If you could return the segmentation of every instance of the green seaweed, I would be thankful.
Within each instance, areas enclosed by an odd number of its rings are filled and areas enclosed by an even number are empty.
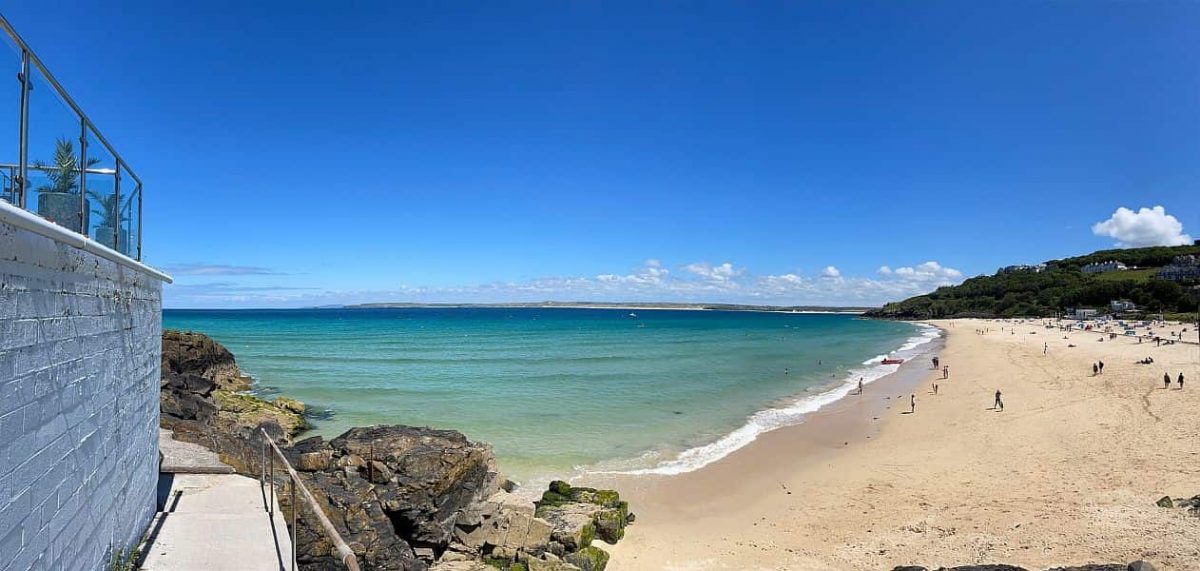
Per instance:
[[[609,554],[601,549],[590,546],[582,549],[577,552],[569,554],[564,558],[567,562],[579,567],[583,571],[603,571],[605,568],[609,559]]]

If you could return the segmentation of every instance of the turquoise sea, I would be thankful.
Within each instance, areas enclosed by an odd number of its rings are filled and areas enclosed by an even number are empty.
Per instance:
[[[164,310],[164,327],[207,333],[229,348],[263,394],[281,393],[304,401],[314,413],[315,433],[331,437],[356,424],[399,423],[456,429],[494,446],[503,471],[519,480],[583,470],[675,473],[700,467],[751,441],[764,430],[801,421],[803,415],[845,394],[860,376],[869,382],[896,368],[877,364],[887,354],[913,355],[935,332],[911,324],[860,319],[852,315],[705,311],[532,308],[417,308],[409,309]]]

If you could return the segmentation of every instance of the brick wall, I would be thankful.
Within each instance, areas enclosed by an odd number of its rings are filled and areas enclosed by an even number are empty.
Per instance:
[[[123,265],[0,221],[0,570],[55,569],[102,569],[111,548],[131,548],[145,531],[155,511],[161,339],[161,282],[131,265]]]

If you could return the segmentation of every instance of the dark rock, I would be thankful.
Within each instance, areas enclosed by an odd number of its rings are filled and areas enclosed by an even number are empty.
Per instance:
[[[160,382],[160,409],[163,415],[184,420],[193,420],[208,423],[216,416],[218,408],[211,396],[216,384],[210,380],[193,374],[178,374],[163,377]]]
[[[1024,568],[1005,564],[983,564],[981,565],[973,565],[959,566],[948,568],[943,568],[938,571],[1029,571]]]
[[[248,390],[250,386],[249,379],[241,373],[231,352],[219,343],[204,334],[171,330],[164,330],[162,337],[162,377],[188,374],[211,379],[219,389],[237,391]]]
[[[1046,571],[1127,571],[1128,567],[1124,564],[1087,564],[1082,566],[1056,567]]]
[[[898,566],[894,567],[892,571],[928,571],[927,567],[919,566]]]
[[[1182,508],[1195,508],[1200,507],[1200,495],[1189,498],[1175,500],[1175,506]]]
[[[1151,563],[1144,560],[1138,560],[1129,564],[1126,571],[1155,571],[1155,567]]]
[[[328,454],[326,466],[301,476],[347,543],[360,555],[364,568],[422,570],[447,551],[454,538],[454,525],[460,513],[468,512],[497,491],[500,482],[491,446],[471,442],[458,432],[401,426],[377,426],[353,429],[325,444],[317,439],[307,439],[288,452],[293,463],[301,462],[300,457]],[[301,511],[300,528],[303,532],[298,556],[306,568],[338,562],[316,519]],[[307,467],[317,467],[307,459]]]
[[[1167,508],[1173,508],[1174,506],[1172,499],[1168,496],[1164,496],[1156,502],[1156,506]]]

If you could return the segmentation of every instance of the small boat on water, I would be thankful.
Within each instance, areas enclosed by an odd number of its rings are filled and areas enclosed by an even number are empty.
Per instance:
[[[882,364],[897,365],[904,363],[904,359],[898,358],[886,358],[882,360]]]

